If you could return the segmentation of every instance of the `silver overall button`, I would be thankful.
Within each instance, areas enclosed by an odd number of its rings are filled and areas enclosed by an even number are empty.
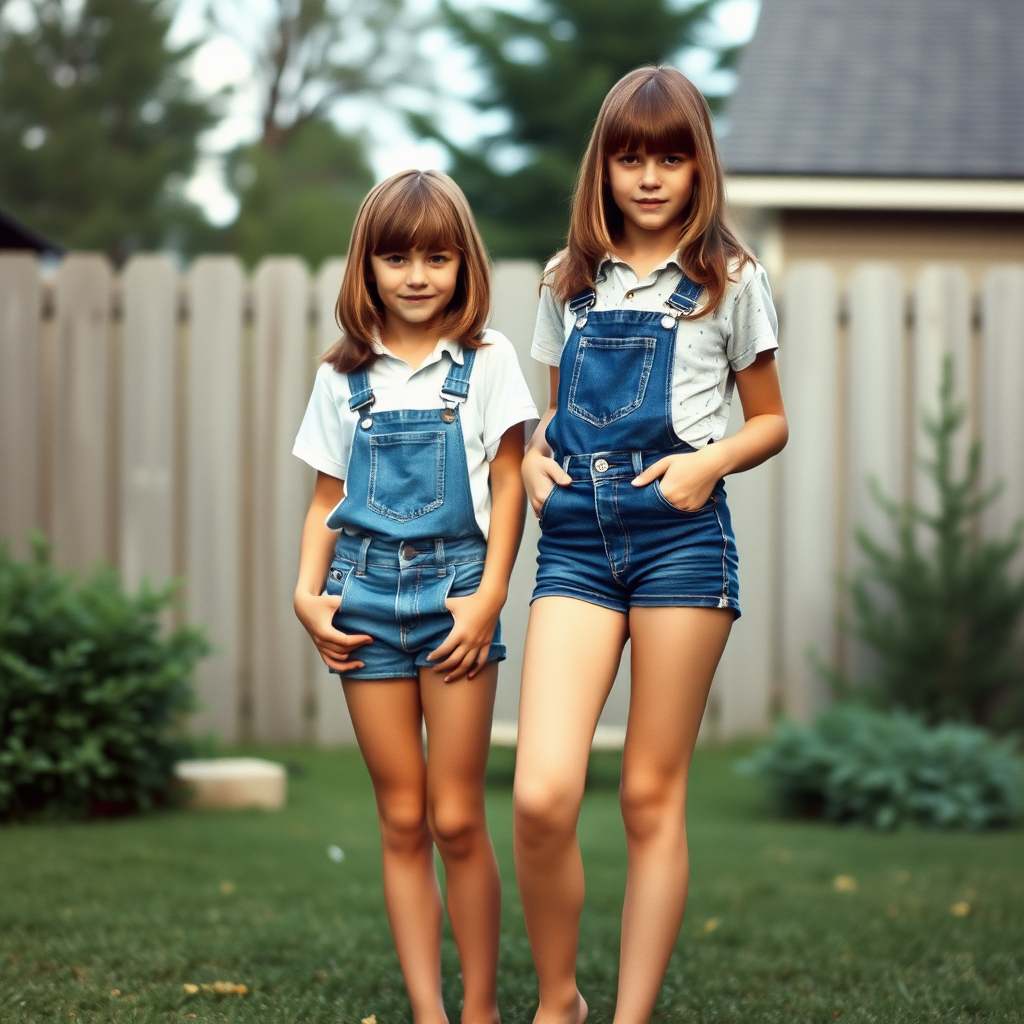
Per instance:
[[[585,326],[587,322],[587,316],[580,316],[576,321],[575,325],[577,329],[582,330]]]
[[[364,430],[368,430],[372,427],[373,421],[371,417],[367,416],[361,421],[360,425]]]
[[[594,467],[597,472],[602,473],[609,469],[609,464],[607,460],[603,458],[599,458],[594,462]]]
[[[445,407],[442,412],[441,417],[445,423],[452,423],[456,418],[456,409],[449,407]]]
[[[669,314],[665,314],[662,318],[661,323],[662,327],[666,329],[670,329],[676,326],[677,320]]]
[[[406,544],[402,546],[401,555],[403,559],[410,560],[415,558],[418,553],[416,549],[410,544]]]

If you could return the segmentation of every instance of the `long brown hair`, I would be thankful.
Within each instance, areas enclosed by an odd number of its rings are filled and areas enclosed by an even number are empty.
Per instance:
[[[486,252],[466,197],[451,177],[438,171],[407,170],[389,177],[373,188],[362,202],[354,224],[345,271],[336,306],[336,319],[344,334],[321,358],[341,374],[370,365],[376,358],[371,343],[380,337],[384,323],[384,309],[371,276],[370,255],[411,250],[458,250],[462,255],[455,292],[441,324],[442,336],[456,340],[469,349],[482,346],[482,334],[490,309],[490,282]]]
[[[627,74],[611,88],[600,109],[580,170],[574,195],[567,245],[549,274],[554,293],[562,302],[593,285],[596,267],[623,231],[623,215],[614,202],[607,179],[606,158],[624,151],[679,152],[693,156],[696,164],[692,197],[681,226],[679,240],[681,264],[689,277],[706,288],[706,301],[698,317],[713,312],[721,302],[729,281],[730,263],[753,262],[753,256],[725,224],[723,174],[713,136],[710,111],[700,91],[678,70],[669,66],[643,66]]]

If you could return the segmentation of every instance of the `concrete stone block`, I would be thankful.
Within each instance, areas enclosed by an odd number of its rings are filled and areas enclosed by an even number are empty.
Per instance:
[[[230,809],[256,807],[267,809],[279,809],[284,806],[286,797],[286,771],[283,765],[259,758],[218,758],[220,759],[182,761],[177,764],[175,770],[176,776],[196,791],[186,804],[190,807]]]

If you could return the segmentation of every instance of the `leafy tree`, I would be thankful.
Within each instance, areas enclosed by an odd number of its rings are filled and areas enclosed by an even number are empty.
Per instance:
[[[1024,726],[1024,650],[1020,641],[1024,610],[1024,578],[1014,579],[1011,566],[1024,540],[1024,520],[1004,539],[979,539],[973,529],[978,513],[998,497],[999,486],[979,495],[981,448],[977,441],[971,446],[963,475],[957,476],[954,465],[954,438],[966,419],[964,406],[954,402],[952,359],[945,359],[938,416],[925,418],[925,427],[934,445],[934,457],[921,462],[933,482],[938,501],[934,512],[913,503],[902,505],[884,497],[874,485],[875,496],[895,524],[897,543],[892,551],[860,529],[856,535],[866,563],[849,583],[853,616],[847,628],[878,654],[871,676],[856,687],[839,672],[831,675],[840,692],[866,695],[883,707],[911,710],[934,722],[959,719],[1004,729]]]
[[[546,259],[563,244],[576,172],[588,135],[606,92],[618,78],[641,64],[665,62],[688,46],[698,45],[715,0],[703,0],[683,8],[667,0],[548,0],[541,15],[531,16],[495,10],[461,12],[447,3],[442,7],[445,23],[458,41],[472,50],[487,85],[474,104],[481,112],[506,115],[508,126],[470,147],[459,146],[428,116],[413,119],[421,133],[440,139],[453,155],[452,173],[467,194],[491,250],[496,256]],[[721,62],[732,61],[735,52],[722,50]]]
[[[340,132],[330,120],[333,109],[344,99],[380,100],[400,83],[414,84],[422,71],[415,45],[423,21],[412,14],[407,0],[275,0],[272,18],[254,31],[250,11],[236,0],[221,0],[211,10],[213,27],[236,38],[254,57],[254,76],[260,91],[260,137],[227,155],[228,183],[240,200],[239,216],[226,231],[223,242],[251,264],[268,253],[285,252],[301,255],[312,264],[345,251],[358,204],[374,182],[361,137]]]
[[[0,204],[32,227],[68,247],[104,250],[119,261],[140,247],[154,247],[172,241],[173,230],[200,219],[197,211],[183,197],[181,187],[195,165],[198,135],[214,121],[211,104],[193,97],[183,66],[193,47],[170,48],[166,41],[172,15],[162,0],[24,0],[18,20],[8,16],[0,25]]]

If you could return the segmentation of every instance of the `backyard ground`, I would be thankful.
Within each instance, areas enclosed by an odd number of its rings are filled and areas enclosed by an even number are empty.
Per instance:
[[[410,1018],[383,913],[376,826],[369,780],[356,752],[301,749],[257,751],[292,764],[288,809],[281,812],[177,812],[75,825],[19,825],[0,828],[0,1022],[137,1021],[327,1022],[399,1024]],[[1024,1021],[1024,832],[971,835],[908,831],[892,834],[770,819],[757,782],[733,773],[737,748],[704,748],[694,760],[689,818],[693,882],[686,918],[655,1017],[663,1022],[889,1022]],[[624,841],[616,803],[617,758],[597,754],[579,828],[588,877],[578,976],[595,1024],[610,1021],[614,1004],[619,915],[623,888]],[[499,998],[505,1024],[528,1024],[535,1008],[535,982],[514,881],[511,852],[511,752],[493,753],[488,810],[506,888]],[[457,960],[449,937],[444,967],[449,1016],[457,1024],[460,995]],[[244,995],[204,988],[217,982],[247,986]]]

